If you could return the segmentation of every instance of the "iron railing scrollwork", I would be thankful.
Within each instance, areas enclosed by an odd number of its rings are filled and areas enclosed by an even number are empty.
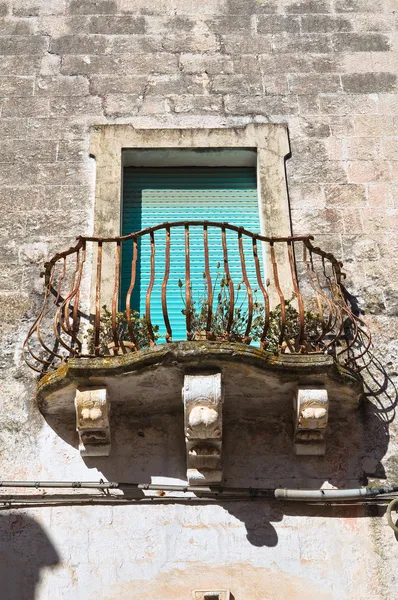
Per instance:
[[[138,351],[143,347],[180,340],[198,340],[239,341],[276,352],[332,354],[338,362],[358,373],[364,365],[372,341],[364,321],[354,313],[347,299],[343,282],[342,264],[332,255],[314,246],[312,236],[266,237],[227,223],[204,221],[182,221],[160,224],[126,236],[107,238],[85,236],[78,238],[75,246],[55,256],[45,264],[43,307],[30,329],[24,345],[25,361],[36,371],[43,373],[55,368],[70,357],[97,357]],[[122,255],[130,261],[130,279],[123,292],[120,278]],[[144,283],[146,289],[140,289],[144,310],[137,316],[137,286]],[[175,333],[176,314],[185,325],[185,335],[178,337]],[[198,280],[198,259],[201,263],[204,279]],[[175,255],[183,251],[181,259]]]

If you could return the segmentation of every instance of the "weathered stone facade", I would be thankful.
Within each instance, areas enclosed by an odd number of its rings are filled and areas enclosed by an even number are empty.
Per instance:
[[[41,301],[42,281],[38,276],[46,258],[74,243],[75,236],[92,231],[96,163],[89,155],[91,126],[124,122],[139,128],[232,127],[254,122],[287,123],[292,156],[286,163],[293,232],[314,234],[316,243],[344,260],[348,290],[373,329],[375,352],[367,378],[372,393],[352,419],[329,425],[326,457],[294,457],[290,414],[283,420],[257,419],[242,428],[242,419],[223,429],[224,476],[229,484],[318,488],[327,482],[338,487],[355,487],[368,481],[398,483],[394,415],[398,362],[398,94],[398,0],[203,0],[162,0],[9,0],[0,3],[0,136],[1,278],[0,282],[1,358],[0,460],[2,480],[111,480],[150,481],[150,477],[184,481],[186,472],[182,417],[119,421],[112,443],[117,459],[81,460],[76,439],[62,438],[63,429],[45,421],[35,405],[35,379],[21,361],[21,345]],[[396,540],[384,517],[385,507],[351,505],[342,507],[242,502],[217,505],[58,506],[0,513],[0,596],[12,600],[43,599],[190,599],[193,590],[230,590],[235,600],[294,599],[393,600],[397,595]]]

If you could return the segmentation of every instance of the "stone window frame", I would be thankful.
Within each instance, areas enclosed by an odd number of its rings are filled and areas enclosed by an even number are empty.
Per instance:
[[[90,140],[90,155],[96,160],[96,173],[93,235],[104,237],[120,236],[121,225],[123,150],[156,149],[255,149],[257,154],[256,166],[258,186],[261,232],[266,237],[282,237],[291,235],[291,225],[285,166],[285,159],[290,153],[290,149],[287,125],[264,123],[227,128],[190,128],[138,129],[128,124],[115,124],[99,125],[92,128]],[[113,292],[114,257],[104,249],[102,267],[105,278],[105,284],[102,289],[103,298],[109,302]],[[281,283],[285,282],[285,294],[291,291],[291,275],[289,261],[284,252],[278,259],[278,270]],[[267,265],[269,273],[271,265]]]

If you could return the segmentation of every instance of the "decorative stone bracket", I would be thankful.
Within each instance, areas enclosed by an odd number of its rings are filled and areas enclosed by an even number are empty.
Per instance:
[[[204,373],[185,374],[184,379],[183,395],[184,409],[184,425],[187,455],[187,478],[190,485],[209,483],[220,483],[222,478],[222,404],[223,398],[221,376],[220,372],[210,374]]]
[[[295,420],[294,443],[294,447],[296,455],[321,455],[325,454],[325,443],[324,438],[328,420],[329,404],[327,390],[323,388],[299,388],[294,398],[294,412]]]
[[[109,456],[111,443],[110,436],[109,413],[109,402],[106,387],[99,388],[77,389],[75,398],[76,420],[76,427],[79,437],[79,449],[82,456]]]

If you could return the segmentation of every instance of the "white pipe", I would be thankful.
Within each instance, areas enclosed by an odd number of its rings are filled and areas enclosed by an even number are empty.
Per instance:
[[[392,493],[397,491],[397,488],[390,487],[392,488],[359,488],[338,490],[338,489],[301,490],[289,489],[275,489],[275,498],[297,501],[319,501],[338,500],[359,499],[363,497],[374,497],[383,494]]]

